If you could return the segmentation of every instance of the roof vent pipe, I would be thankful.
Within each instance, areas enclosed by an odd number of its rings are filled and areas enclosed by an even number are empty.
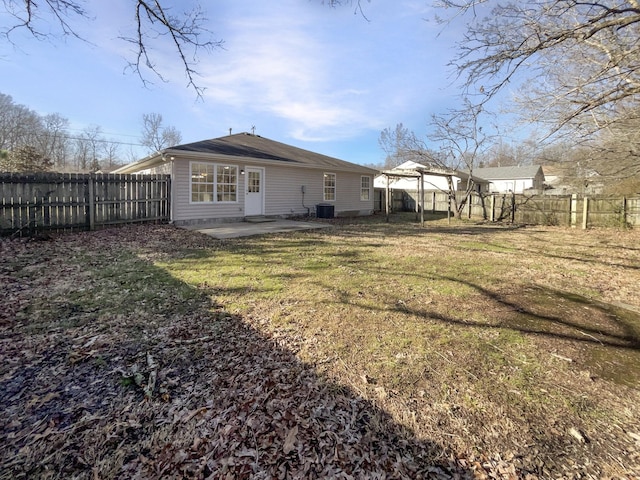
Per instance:
[[[233,135],[232,134],[232,128],[229,128],[229,136]]]

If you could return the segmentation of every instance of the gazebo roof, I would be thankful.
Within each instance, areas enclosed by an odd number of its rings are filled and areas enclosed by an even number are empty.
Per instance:
[[[452,176],[457,175],[457,171],[436,168],[418,167],[413,168],[396,168],[388,170],[383,170],[381,173],[389,177],[400,177],[419,178],[424,175],[443,176]]]

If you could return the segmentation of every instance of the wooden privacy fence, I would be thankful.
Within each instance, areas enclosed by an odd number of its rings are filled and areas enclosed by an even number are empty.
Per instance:
[[[617,227],[640,226],[640,196],[622,197],[565,195],[561,196],[549,195],[478,194],[474,193],[464,207],[462,215],[464,218],[527,224],[568,226],[585,228],[592,227]],[[391,194],[391,210],[417,211],[419,203],[417,191],[393,190]],[[425,191],[424,196],[424,208],[426,212],[445,212],[454,207],[449,205],[449,198],[446,192]],[[384,209],[384,193],[381,189],[376,192],[380,197],[380,210]],[[458,204],[462,201],[463,192],[458,192],[457,197]]]
[[[41,231],[90,230],[110,225],[144,222],[164,222],[170,220],[170,175],[80,174],[40,173],[32,174],[0,173],[0,235],[28,235]]]

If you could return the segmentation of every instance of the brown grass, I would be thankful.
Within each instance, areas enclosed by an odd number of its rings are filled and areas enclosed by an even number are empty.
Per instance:
[[[422,229],[410,216],[398,216],[389,225],[379,218],[336,220],[331,230],[220,241],[167,226],[142,226],[57,237],[47,242],[1,241],[0,284],[7,297],[1,317],[0,398],[4,407],[0,478],[226,478],[349,478],[446,478],[453,476],[508,478],[629,478],[640,474],[640,356],[640,235],[637,231],[518,228],[430,222]]]

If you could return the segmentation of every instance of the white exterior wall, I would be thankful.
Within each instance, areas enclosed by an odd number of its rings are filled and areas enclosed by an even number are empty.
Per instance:
[[[371,184],[369,201],[360,201],[361,174],[336,171],[330,169],[322,170],[267,166],[265,177],[265,215],[301,215],[307,213],[307,206],[311,213],[315,213],[315,206],[320,203],[334,205],[335,214],[338,215],[342,212],[357,212],[361,215],[370,215],[373,211],[373,178],[369,175]],[[336,201],[323,201],[324,173],[334,173],[336,177]],[[304,204],[301,189],[303,185],[305,187]]]
[[[315,176],[322,178],[320,173],[314,170],[300,169],[293,169],[281,167],[267,166],[265,170],[265,215],[269,216],[288,215],[300,215],[307,214],[308,210],[303,205],[302,185],[305,185],[304,205],[310,208],[309,213],[315,213],[314,207],[322,193],[322,184],[318,185]]]
[[[359,173],[339,172],[334,172],[337,174],[336,185],[337,193],[336,195],[335,208],[336,215],[356,213],[359,215],[369,215],[373,213],[374,207],[374,195],[373,176],[365,175],[370,177],[370,185],[369,200],[364,201],[360,199],[361,187],[361,178],[363,175]],[[333,203],[324,201],[321,203]]]
[[[524,193],[525,190],[533,187],[533,179],[520,179],[498,180],[491,180],[490,187],[490,192],[496,192],[505,193],[511,191],[515,193]]]
[[[264,190],[264,212],[266,216],[285,216],[315,214],[317,204],[324,203],[333,205],[336,216],[347,212],[368,215],[373,213],[374,201],[373,176],[369,176],[371,188],[368,201],[360,201],[361,178],[362,174],[338,171],[265,165],[261,165],[257,163],[211,162],[221,164],[236,165],[240,171],[252,167],[264,168],[263,186]],[[172,221],[183,222],[193,222],[211,220],[235,220],[244,217],[245,175],[238,175],[238,200],[234,203],[209,203],[205,204],[191,203],[190,160],[178,159],[173,161],[172,200]],[[323,198],[324,172],[336,174],[336,201],[326,203]],[[302,186],[306,187],[303,206]],[[198,163],[209,163],[199,159]]]
[[[173,221],[181,221],[215,219],[232,219],[244,216],[244,185],[243,176],[239,175],[238,190],[238,201],[234,203],[191,203],[191,194],[190,161],[186,160],[173,160],[174,165],[172,183],[172,203]],[[240,165],[227,162],[225,162],[226,165],[237,165],[239,169],[244,167]],[[210,163],[203,161],[198,161],[198,163]]]

